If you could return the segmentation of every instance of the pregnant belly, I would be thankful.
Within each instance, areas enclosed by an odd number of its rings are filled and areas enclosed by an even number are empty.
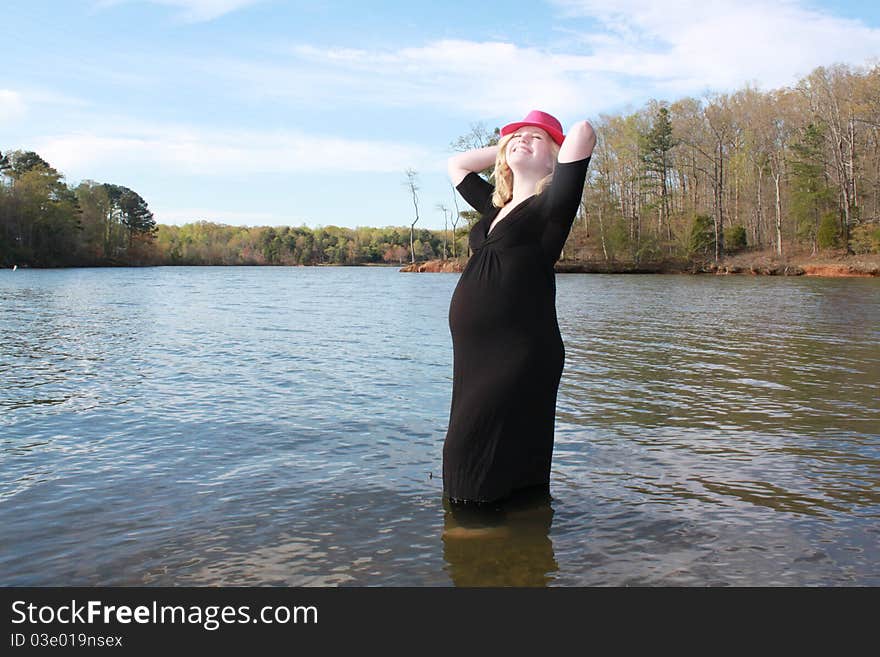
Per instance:
[[[487,340],[496,341],[502,338],[517,339],[547,339],[558,335],[553,295],[537,294],[535,290],[519,289],[461,278],[450,303],[449,323],[454,342],[469,340],[480,342]]]

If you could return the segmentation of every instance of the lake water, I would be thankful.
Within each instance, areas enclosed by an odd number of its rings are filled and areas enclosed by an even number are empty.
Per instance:
[[[441,457],[450,401],[452,357],[446,314],[457,274],[402,274],[391,268],[261,268],[0,270],[0,585],[880,585],[880,279],[559,275],[557,307],[568,359],[559,392],[551,499],[522,501],[487,517],[454,516],[442,500]]]

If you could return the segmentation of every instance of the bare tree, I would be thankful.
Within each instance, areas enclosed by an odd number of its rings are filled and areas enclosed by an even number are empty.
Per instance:
[[[496,144],[498,143],[500,136],[500,132],[497,128],[492,132],[481,122],[471,124],[470,131],[464,135],[458,137],[455,141],[450,144],[450,148],[454,151],[462,152],[470,150],[477,149]]]
[[[442,203],[436,204],[436,208],[442,212],[444,217],[443,247],[443,254],[442,259],[446,261],[447,255],[447,248],[448,226],[448,210],[446,206]]]
[[[715,233],[715,263],[724,255],[724,200],[726,180],[725,175],[725,166],[728,162],[735,138],[736,128],[734,124],[730,103],[730,98],[726,95],[717,95],[710,99],[704,110],[704,115],[713,138],[713,175],[712,184],[714,196],[714,210],[713,214]]]
[[[455,211],[452,217],[452,225],[453,229],[452,238],[452,257],[456,258],[457,227],[458,222],[462,219],[457,200],[457,193],[450,180],[450,185],[452,189],[452,193]]]
[[[405,170],[406,181],[404,184],[410,189],[415,210],[415,218],[410,227],[410,244],[411,262],[415,264],[414,233],[414,225],[419,221],[418,201],[418,197],[417,193],[419,189],[417,182],[418,173],[415,169],[409,168]]]

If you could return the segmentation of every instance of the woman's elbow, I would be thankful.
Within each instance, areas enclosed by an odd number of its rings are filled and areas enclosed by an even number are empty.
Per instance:
[[[595,131],[589,121],[584,120],[576,123],[571,126],[561,148],[560,155],[560,161],[573,161],[583,159],[591,155],[596,143],[596,136]]]
[[[578,122],[573,125],[569,132],[569,136],[574,136],[580,143],[588,144],[591,152],[596,142],[596,136],[595,131],[592,125],[589,121],[584,120]]]
[[[447,170],[448,176],[453,185],[456,186],[465,178],[469,171],[463,164],[459,155],[450,157],[447,161]]]

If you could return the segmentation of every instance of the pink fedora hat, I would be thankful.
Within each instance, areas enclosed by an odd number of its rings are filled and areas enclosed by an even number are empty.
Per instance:
[[[549,114],[538,110],[533,110],[521,121],[516,122],[506,125],[501,129],[500,134],[504,136],[524,126],[534,126],[539,127],[545,130],[557,144],[561,145],[564,139],[563,129],[560,123],[556,118]]]

